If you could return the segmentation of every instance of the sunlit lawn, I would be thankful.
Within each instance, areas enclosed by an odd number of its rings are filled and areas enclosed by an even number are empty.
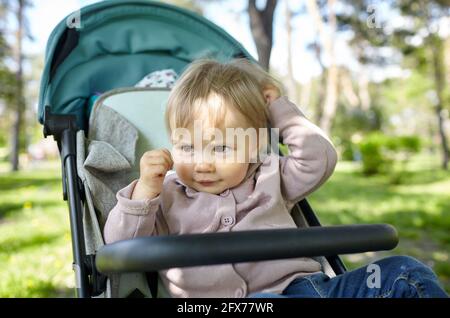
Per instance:
[[[379,253],[370,253],[345,256],[344,261],[350,269],[387,255],[404,254],[413,256],[433,267],[449,293],[450,291],[450,173],[434,169],[436,163],[424,162],[410,166],[411,171],[403,176],[402,185],[390,186],[387,181],[390,176],[380,176],[368,178],[361,175],[354,164],[340,163],[336,172],[327,184],[309,198],[310,202],[323,224],[378,223],[384,222],[392,224],[398,229],[400,236],[400,244],[394,251]],[[62,199],[60,172],[57,162],[43,169],[23,172],[16,174],[0,172],[0,297],[73,297],[74,277],[72,271],[72,260],[67,205]]]
[[[439,164],[435,161],[430,161],[423,159],[412,162],[408,167],[408,171],[402,174],[402,182],[398,185],[390,185],[388,181],[393,175],[365,177],[359,173],[358,166],[352,163],[340,163],[336,172],[326,184],[308,199],[323,224],[388,223],[396,227],[399,233],[400,241],[398,247],[391,251],[386,252],[370,253],[343,256],[343,259],[348,268],[351,269],[388,255],[409,255],[415,257],[433,268],[448,293],[450,289],[450,172],[435,169]]]
[[[51,169],[22,172],[16,174],[6,173],[0,174],[0,297],[58,297],[73,296],[74,278],[71,267],[72,261],[68,217],[66,203],[62,200],[60,171],[56,161]]]

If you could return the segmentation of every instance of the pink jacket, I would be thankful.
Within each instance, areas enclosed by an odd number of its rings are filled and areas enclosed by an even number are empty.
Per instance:
[[[285,158],[271,153],[262,162],[251,164],[246,177],[242,183],[217,195],[197,191],[184,185],[175,173],[166,175],[161,194],[155,198],[143,200],[130,200],[137,179],[117,193],[118,203],[109,214],[104,230],[104,235],[106,243],[143,236],[175,234],[204,233],[279,228],[296,228],[289,211],[296,203],[315,190],[329,178],[334,170],[337,160],[337,154],[331,142],[318,127],[308,121],[299,108],[283,96],[269,104],[269,114],[272,127],[278,127],[284,144],[288,145],[290,153]],[[281,293],[295,278],[321,272],[321,264],[310,258],[291,259],[183,268],[174,268],[160,272],[163,283],[173,297],[244,297],[253,292],[268,292]]]

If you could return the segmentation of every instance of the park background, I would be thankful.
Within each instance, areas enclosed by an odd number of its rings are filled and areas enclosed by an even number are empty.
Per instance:
[[[181,6],[198,13],[220,26],[238,40],[267,69],[284,83],[287,95],[301,107],[308,117],[330,135],[339,152],[339,162],[332,178],[308,199],[323,225],[363,223],[390,223],[399,230],[400,242],[393,251],[342,256],[349,270],[388,255],[411,255],[433,268],[446,290],[450,293],[450,184],[448,139],[450,130],[450,0],[393,0],[389,1],[343,0],[236,0],[230,1],[174,0],[165,2]],[[68,209],[62,198],[61,174],[57,146],[51,138],[44,139],[36,114],[40,79],[43,68],[46,40],[57,23],[81,7],[99,1],[79,0],[0,0],[0,297],[74,297],[74,287]]]

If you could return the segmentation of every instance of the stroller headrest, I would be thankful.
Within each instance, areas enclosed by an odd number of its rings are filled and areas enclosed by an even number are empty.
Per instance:
[[[90,121],[96,120],[96,112],[99,107],[107,107],[115,111],[133,125],[138,130],[138,139],[136,144],[135,159],[135,166],[139,159],[145,151],[152,149],[163,148],[171,149],[171,145],[168,138],[164,124],[165,107],[170,91],[168,88],[123,88],[121,89],[116,89],[106,93],[99,97],[94,106]]]

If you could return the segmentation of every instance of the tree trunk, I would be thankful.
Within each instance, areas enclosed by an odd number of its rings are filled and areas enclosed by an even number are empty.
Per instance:
[[[315,0],[308,0],[307,3],[308,10],[320,35],[322,44],[328,57],[329,64],[327,72],[327,79],[326,92],[322,115],[319,124],[326,134],[330,133],[332,122],[335,116],[337,106],[338,88],[338,70],[335,59],[334,45],[333,40],[336,29],[336,17],[334,9],[335,0],[328,0],[329,22],[330,33],[327,34],[325,30],[323,21],[317,4]]]
[[[327,79],[326,98],[325,96],[324,109],[323,114],[320,123],[320,127],[323,129],[325,133],[329,135],[331,130],[332,124],[336,113],[337,105],[337,97],[338,91],[337,87],[338,83],[338,69],[336,65],[333,65],[329,67]]]
[[[359,87],[358,93],[362,110],[367,111],[370,109],[371,103],[371,98],[369,88],[369,79],[367,75],[365,70],[364,69],[360,71],[359,75],[359,79],[358,83]]]
[[[441,39],[436,35],[432,35],[432,45],[431,49],[432,53],[433,70],[434,82],[436,97],[436,101],[435,110],[438,122],[439,135],[441,143],[442,151],[442,167],[445,171],[448,169],[449,155],[449,150],[445,130],[443,114],[444,93],[445,83],[445,79],[443,71],[444,66],[443,55],[443,44]]]
[[[297,87],[293,72],[293,68],[292,45],[292,27],[291,22],[292,16],[292,12],[289,7],[288,1],[285,1],[285,23],[287,39],[287,74],[288,78],[287,84],[288,96],[295,104],[299,105],[299,99]]]
[[[321,74],[318,80],[317,85],[315,85],[314,89],[317,99],[314,105],[315,111],[315,123],[320,124],[323,113],[323,105],[325,98],[324,87],[326,87],[327,70],[324,65],[322,61],[322,53],[321,55],[322,49],[320,43],[319,35],[317,35],[314,44],[314,51],[318,62],[321,69]]]
[[[346,70],[342,70],[341,69],[339,83],[340,81],[340,90],[343,95],[351,107],[357,107],[360,103],[360,101],[354,90],[351,76],[350,71]]]
[[[269,64],[273,41],[273,19],[275,8],[277,4],[277,0],[267,0],[265,7],[262,11],[256,7],[256,0],[249,0],[248,5],[248,12],[250,20],[250,25],[251,31],[257,50],[259,63],[264,69],[269,70]]]
[[[304,108],[309,110],[309,112],[311,112],[310,101],[312,84],[312,80],[309,80],[307,83],[301,86],[301,93],[299,99],[299,105]]]
[[[16,95],[14,100],[16,104],[16,111],[15,111],[12,129],[11,152],[10,160],[12,171],[19,171],[20,138],[22,129],[24,108],[25,108],[23,94],[23,72],[22,43],[24,22],[23,22],[24,0],[18,0],[17,17],[18,24],[17,28],[15,53],[17,65],[16,78],[16,83],[17,87],[16,91]]]

